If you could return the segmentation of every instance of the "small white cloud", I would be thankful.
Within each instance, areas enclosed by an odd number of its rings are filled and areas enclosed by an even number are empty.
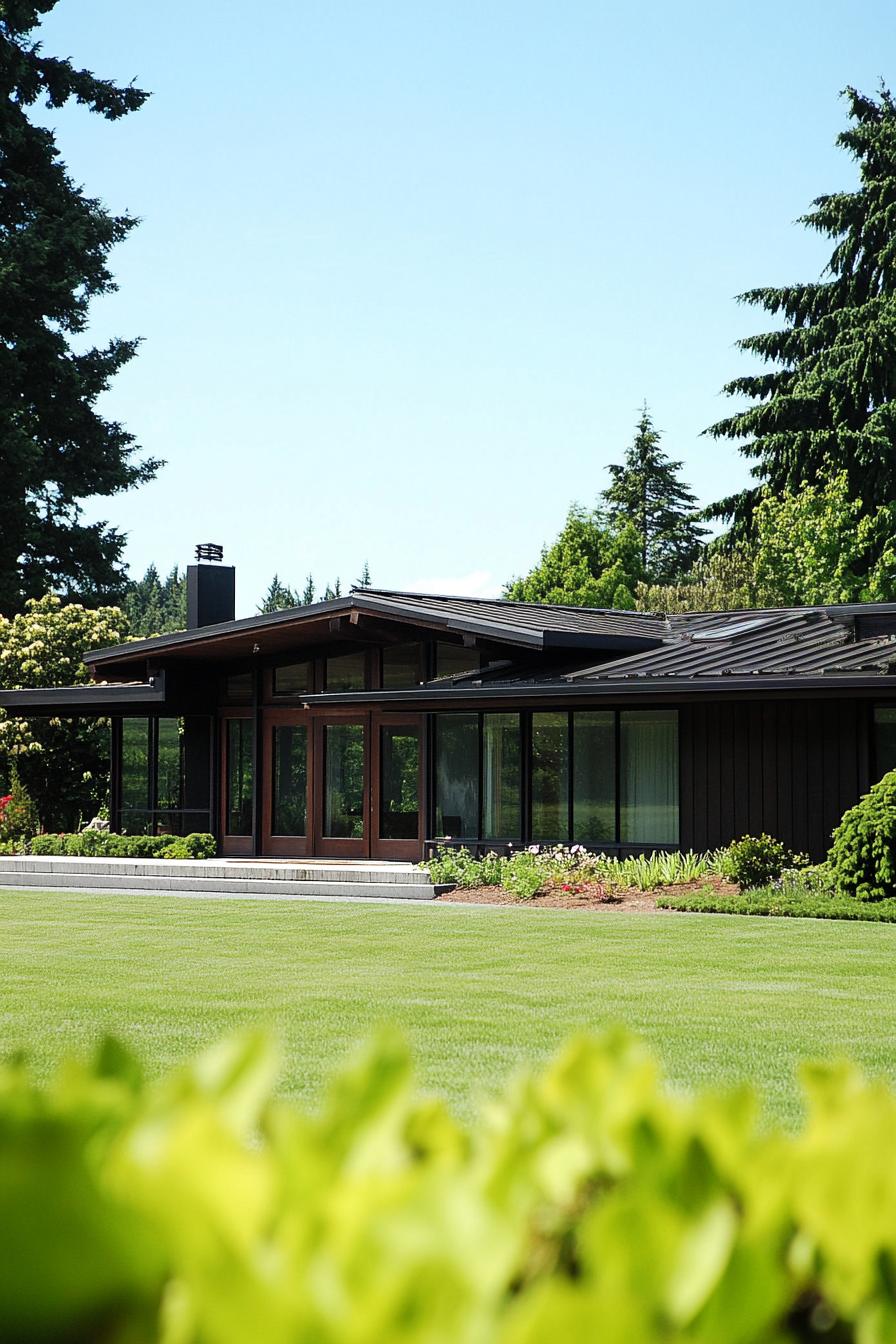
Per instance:
[[[441,594],[457,596],[481,598],[495,598],[500,596],[502,585],[492,572],[485,570],[475,570],[462,575],[425,577],[404,586],[407,592]]]

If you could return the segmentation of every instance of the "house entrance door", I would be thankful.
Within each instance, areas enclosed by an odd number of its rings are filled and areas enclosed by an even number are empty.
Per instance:
[[[370,821],[369,714],[322,716],[314,720],[313,841],[315,854],[326,857],[365,858],[370,856]]]

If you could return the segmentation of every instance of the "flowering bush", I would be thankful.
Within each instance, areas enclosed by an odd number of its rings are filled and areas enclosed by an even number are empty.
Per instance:
[[[0,840],[7,842],[16,842],[31,834],[37,829],[38,821],[37,810],[17,771],[13,773],[11,791],[0,798]]]
[[[581,894],[587,884],[592,894],[602,897],[611,891],[629,888],[648,890],[696,881],[717,871],[718,854],[670,853],[661,852],[624,858],[593,853],[581,845],[540,846],[536,844],[502,857],[492,852],[481,859],[474,858],[468,849],[440,845],[434,856],[423,864],[434,883],[468,888],[482,886],[500,886],[522,899],[530,899],[551,887],[560,886],[562,890]]]

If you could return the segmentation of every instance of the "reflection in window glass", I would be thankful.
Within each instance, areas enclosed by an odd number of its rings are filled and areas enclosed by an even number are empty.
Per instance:
[[[483,717],[483,772],[482,776],[483,804],[483,838],[517,840],[521,833],[521,751],[519,714],[511,713],[486,713]]]
[[[344,838],[362,838],[364,834],[364,727],[356,724],[328,724],[324,728],[325,782],[324,797],[324,833],[327,837]]]
[[[478,714],[447,713],[436,715],[435,759],[436,793],[436,831],[439,836],[457,838],[477,838],[479,823],[479,778],[478,759],[479,745]]]
[[[273,693],[274,697],[297,696],[311,692],[311,681],[310,676],[311,662],[305,661],[275,668],[273,672]]]
[[[620,712],[620,838],[623,843],[676,844],[679,836],[678,761],[677,714],[675,710]]]
[[[534,842],[567,842],[569,832],[569,715],[563,712],[534,712],[532,716],[532,767],[531,790],[532,824],[531,837]]]
[[[365,689],[366,654],[362,651],[329,658],[326,661],[325,687],[327,691],[349,691]]]
[[[878,779],[891,770],[896,769],[896,707],[876,706],[874,712],[874,768]]]
[[[616,838],[615,795],[615,720],[613,711],[574,711],[573,716],[573,842],[591,846],[614,842]]]
[[[307,730],[305,725],[278,725],[273,728],[272,746],[273,776],[271,829],[273,836],[304,836],[306,832],[307,778]]]
[[[147,717],[137,718],[122,718],[122,729],[121,803],[123,811],[141,810],[146,811],[151,805],[150,721]]]
[[[227,756],[226,832],[233,836],[248,836],[252,834],[252,810],[254,767],[254,725],[252,719],[227,719]]]
[[[183,804],[183,749],[182,720],[175,718],[160,718],[158,722],[157,771],[157,806],[159,810],[180,809]]]
[[[481,661],[479,652],[474,649],[469,649],[459,645],[438,641],[435,647],[435,677],[447,677],[464,675],[479,670]]]
[[[380,807],[380,835],[382,839],[403,840],[416,840],[419,833],[419,738],[416,728],[401,726],[383,726],[381,730]]]
[[[419,657],[419,646],[415,643],[405,643],[382,648],[382,684],[384,689],[406,689],[415,687],[420,682]]]

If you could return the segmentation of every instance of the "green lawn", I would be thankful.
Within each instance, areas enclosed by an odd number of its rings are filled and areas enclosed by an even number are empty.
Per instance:
[[[795,1070],[801,1058],[845,1053],[896,1081],[896,927],[823,921],[716,916],[592,914],[506,908],[203,900],[0,891],[0,1017],[5,1051],[24,1045],[42,1071],[67,1052],[88,1048],[101,1032],[112,1030],[137,1046],[153,1070],[159,1070],[241,1023],[268,1022],[279,1032],[285,1046],[284,1092],[311,1099],[330,1066],[380,1019],[398,1021],[413,1040],[422,1083],[465,1111],[523,1062],[542,1059],[571,1031],[621,1022],[653,1042],[675,1084],[725,1084],[750,1078],[763,1088],[769,1115],[793,1123],[799,1115]]]

